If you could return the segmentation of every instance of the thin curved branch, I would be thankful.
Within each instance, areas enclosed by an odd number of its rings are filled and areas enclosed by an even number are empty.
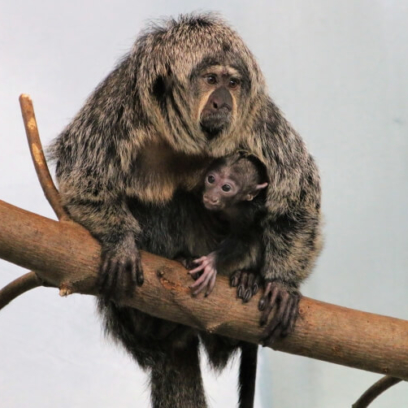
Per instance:
[[[48,168],[39,134],[36,120],[32,101],[29,95],[21,94],[19,99],[25,128],[30,151],[38,178],[44,193],[48,201],[53,209],[59,220],[67,220],[69,218],[62,205],[59,193],[54,184]]]
[[[365,408],[369,406],[377,397],[394,385],[402,381],[402,379],[390,376],[385,376],[379,380],[368,389],[365,392],[352,406],[352,408]]]
[[[43,285],[43,281],[38,277],[36,273],[31,271],[21,276],[4,287],[0,291],[0,310],[4,308],[8,304],[17,297],[26,292],[30,290]]]
[[[59,193],[54,183],[50,174],[43,150],[42,144],[40,138],[32,101],[29,95],[21,94],[19,100],[28,142],[31,155],[38,178],[44,194],[59,220],[68,220],[69,218],[62,205]],[[17,297],[31,289],[44,285],[43,281],[38,277],[35,271],[30,272],[18,278],[0,290],[0,310]]]

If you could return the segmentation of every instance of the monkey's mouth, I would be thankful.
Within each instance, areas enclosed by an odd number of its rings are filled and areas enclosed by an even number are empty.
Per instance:
[[[203,198],[203,203],[205,208],[210,211],[220,211],[222,210],[222,206],[220,204],[211,202],[207,199]]]
[[[206,134],[208,139],[212,139],[216,137],[224,130],[229,126],[231,118],[231,114],[230,110],[226,109],[220,109],[220,111],[215,112],[211,112],[203,111],[203,114],[201,118],[200,124],[201,128]]]

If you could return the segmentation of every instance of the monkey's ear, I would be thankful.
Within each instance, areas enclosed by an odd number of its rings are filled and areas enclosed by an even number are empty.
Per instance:
[[[258,184],[255,189],[256,190],[255,193],[251,194],[248,194],[246,198],[247,201],[252,201],[254,197],[256,197],[258,195],[259,191],[267,187],[268,185],[267,181],[266,183]]]
[[[260,190],[266,188],[268,186],[268,182],[267,182],[260,184],[256,186],[256,190]]]

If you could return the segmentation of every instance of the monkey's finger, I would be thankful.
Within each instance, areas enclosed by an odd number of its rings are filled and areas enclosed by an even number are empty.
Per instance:
[[[201,264],[201,265],[192,270],[188,271],[188,274],[195,274],[205,269],[205,265]]]
[[[253,295],[252,287],[255,276],[252,272],[249,272],[248,275],[247,284],[242,298],[244,303],[248,302],[252,297]]]
[[[246,303],[252,298],[253,294],[252,290],[251,288],[247,288],[242,299],[243,299],[243,302]]]
[[[204,256],[197,259],[195,259],[191,262],[196,263],[200,263],[206,260],[207,258],[207,256]]]
[[[274,316],[271,321],[267,326],[264,331],[263,336],[263,340],[268,342],[269,344],[279,338],[282,332],[282,320],[286,307],[289,296],[284,300],[282,299],[278,307]]]
[[[211,292],[212,292],[215,286],[216,280],[216,273],[214,273],[209,282],[207,291],[205,295],[205,297],[209,296]]]
[[[106,301],[110,300],[112,296],[112,294],[115,288],[118,265],[118,262],[115,260],[111,260],[110,263],[110,268],[106,275],[106,277],[103,288],[103,295]]]
[[[261,311],[264,311],[266,307],[270,304],[271,300],[274,304],[275,303],[278,293],[277,287],[272,285],[271,281],[266,286],[264,294],[261,298],[258,305],[258,309]],[[270,310],[272,310],[273,306],[273,303],[272,305],[269,311],[264,313],[265,314],[269,315]]]
[[[264,310],[266,306],[273,287],[272,282],[268,282],[265,287],[264,293],[259,302],[258,307],[259,310],[262,311]]]
[[[248,275],[247,285],[248,287],[252,287],[255,279],[255,274],[251,272],[249,272]]]
[[[271,321],[267,326],[264,333],[266,334],[265,338],[272,342],[279,338],[284,328],[283,324],[283,320],[287,309],[290,308],[290,303],[292,298],[287,291],[279,291],[278,289],[280,301],[277,307],[276,313],[275,314]]]
[[[299,305],[300,297],[299,295],[295,295],[294,297],[293,295],[293,303],[292,307],[290,311],[289,322],[288,326],[282,333],[282,337],[286,337],[288,334],[292,332],[296,323],[297,319],[299,315]]]
[[[271,312],[275,306],[277,300],[280,293],[279,292],[279,288],[275,286],[274,286],[272,290],[271,296],[269,300],[266,304],[266,307],[261,317],[261,321],[260,322],[261,326],[265,325],[268,319]],[[278,314],[278,313],[279,312],[275,313]]]
[[[242,272],[243,271],[239,270],[235,272],[231,275],[230,281],[230,285],[233,287],[237,287],[240,281],[240,279]]]
[[[191,277],[195,280],[196,280],[203,274],[199,272],[195,274],[190,275],[192,276]]]
[[[241,277],[240,284],[238,288],[238,298],[243,299],[246,288],[246,287],[248,280],[248,273],[246,272],[242,272]]]
[[[128,268],[130,273],[130,277],[131,285],[128,285],[127,289],[127,293],[130,295],[132,295],[135,287],[136,287],[138,283],[137,274],[137,260],[135,259],[134,258],[132,262],[129,262]]]
[[[102,263],[102,265],[100,269],[100,273],[99,274],[97,283],[99,292],[102,292],[104,285],[105,287],[105,282],[107,278],[107,275],[110,269],[110,258],[106,256]]]
[[[291,296],[289,299],[283,314],[282,319],[281,325],[282,327],[282,337],[284,337],[284,333],[287,333],[287,330],[289,326],[292,314],[292,311],[295,300],[294,297]]]
[[[209,282],[212,276],[212,274],[213,273],[209,272],[207,274],[206,272],[206,277],[204,281],[202,283],[193,294],[195,296],[202,292],[208,285]]]
[[[253,296],[257,294],[256,293],[259,291],[260,283],[260,279],[259,275],[256,275],[252,286],[252,290]]]
[[[112,274],[114,273],[116,264],[111,258],[107,260],[106,267],[103,272],[102,277],[101,288],[101,292],[105,295],[107,290],[110,286],[110,283],[112,278]]]
[[[195,288],[201,285],[207,278],[209,274],[208,270],[203,269],[205,270],[204,271],[202,275],[191,285],[190,284],[190,288],[194,289]]]
[[[137,284],[140,286],[143,285],[144,281],[144,274],[141,259],[140,255],[138,255],[136,259],[135,265],[136,265]]]

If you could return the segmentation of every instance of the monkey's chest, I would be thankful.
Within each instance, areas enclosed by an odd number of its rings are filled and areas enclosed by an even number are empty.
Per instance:
[[[151,148],[146,150],[139,156],[134,168],[127,193],[130,196],[135,196],[142,201],[148,203],[165,203],[171,200],[176,190],[180,190],[190,191],[200,184],[210,160],[208,157],[193,157],[172,152],[165,148]]]

